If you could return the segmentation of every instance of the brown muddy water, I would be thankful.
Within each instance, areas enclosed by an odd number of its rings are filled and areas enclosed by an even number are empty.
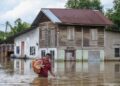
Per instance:
[[[56,79],[55,77],[54,79],[49,76],[47,80],[47,78],[41,78],[37,77],[37,76],[33,71],[31,65],[31,61],[33,60],[25,60],[14,59],[10,60],[0,60],[0,86],[120,86],[120,62],[84,62],[55,62],[53,66],[53,70],[56,75]]]

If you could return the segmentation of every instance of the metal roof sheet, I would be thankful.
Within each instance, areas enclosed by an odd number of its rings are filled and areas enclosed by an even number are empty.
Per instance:
[[[61,23],[61,21],[48,9],[42,9],[41,11],[54,23]]]
[[[50,9],[51,12],[58,18],[59,18],[59,21],[60,19],[62,23],[71,24],[86,25],[112,25],[113,23],[108,19],[99,11],[94,10],[80,9]]]

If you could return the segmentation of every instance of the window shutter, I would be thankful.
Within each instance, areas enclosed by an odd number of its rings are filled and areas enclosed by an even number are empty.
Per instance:
[[[98,35],[97,37],[98,32],[97,34],[97,29],[91,29],[91,39],[94,40],[98,40]]]
[[[70,26],[67,28],[68,33],[67,36],[68,41],[69,40],[74,40],[75,34],[74,27]]]

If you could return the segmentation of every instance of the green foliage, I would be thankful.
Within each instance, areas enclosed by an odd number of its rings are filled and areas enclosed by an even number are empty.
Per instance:
[[[116,29],[120,31],[120,0],[114,0],[113,4],[114,4],[113,8],[108,10],[107,11],[106,16],[110,19],[112,20],[115,25],[114,24],[115,28]]]
[[[116,12],[120,12],[120,0],[114,0],[113,5],[114,3],[114,8],[113,8]]]
[[[65,6],[68,8],[82,9],[89,9],[98,10],[102,11],[103,7],[101,4],[100,0],[68,0],[68,1]]]
[[[14,22],[14,26],[12,26],[8,21],[8,25],[6,26],[9,26],[11,30],[8,34],[8,36],[14,35],[29,28],[30,26],[31,25],[25,22],[21,22],[23,21],[19,18]]]
[[[0,32],[0,38],[1,42],[2,40],[6,40],[7,38],[16,34],[27,29],[29,29],[30,25],[30,24],[27,23],[22,21],[19,17],[14,23],[14,25],[11,25],[9,21],[6,22],[6,28],[5,32]],[[9,28],[12,30],[9,32],[7,32],[8,27]]]
[[[100,0],[92,0],[91,3],[91,9],[100,10],[102,13],[103,7],[101,4]]]
[[[2,31],[0,31],[0,42],[4,40],[4,36],[6,34]]]

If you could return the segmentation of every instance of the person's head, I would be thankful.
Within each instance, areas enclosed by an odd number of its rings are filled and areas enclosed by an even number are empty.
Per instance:
[[[51,60],[52,58],[51,54],[49,52],[48,54],[47,52],[46,57]]]

